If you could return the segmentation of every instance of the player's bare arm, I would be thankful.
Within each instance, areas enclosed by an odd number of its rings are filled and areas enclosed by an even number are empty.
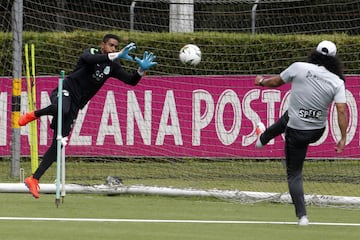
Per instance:
[[[274,76],[267,78],[262,77],[264,76],[258,75],[255,79],[255,84],[256,86],[273,87],[277,87],[283,85],[285,82],[281,79],[280,75]]]
[[[341,138],[338,142],[335,147],[335,151],[338,153],[340,153],[344,150],[346,143],[346,135],[348,124],[347,110],[347,106],[346,103],[335,103],[338,115],[338,123],[340,130],[341,134]]]

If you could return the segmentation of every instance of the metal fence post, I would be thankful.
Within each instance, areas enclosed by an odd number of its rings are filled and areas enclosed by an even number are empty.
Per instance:
[[[15,0],[12,9],[12,21],[13,43],[13,70],[12,93],[12,116],[11,155],[11,177],[18,177],[20,173],[20,126],[18,125],[18,121],[20,116],[21,96],[21,87],[22,65],[22,39],[23,17],[23,0]]]

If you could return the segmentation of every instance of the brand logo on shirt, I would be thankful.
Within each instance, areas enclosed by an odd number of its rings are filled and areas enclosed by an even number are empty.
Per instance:
[[[110,68],[111,70],[110,66],[106,66],[102,71],[101,68],[100,69],[95,71],[95,75],[94,73],[92,76],[95,80],[99,82],[100,81],[102,81],[105,75],[109,75],[110,73]],[[98,64],[95,66],[99,67],[101,66]]]
[[[310,71],[308,71],[306,75],[306,78],[309,79],[318,80],[318,77]]]
[[[93,55],[97,53],[98,51],[99,50],[95,48],[91,48],[90,51],[91,54]]]
[[[312,119],[319,119],[322,115],[322,111],[318,110],[310,109],[300,109],[299,111],[299,115],[301,118]]]
[[[98,70],[96,70],[95,75],[94,73],[93,78],[97,79],[95,80],[97,81],[101,81],[103,79],[104,75],[103,73],[102,73]]]

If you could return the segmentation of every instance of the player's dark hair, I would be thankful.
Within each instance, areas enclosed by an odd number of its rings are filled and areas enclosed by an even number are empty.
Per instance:
[[[314,64],[321,66],[323,66],[329,71],[335,74],[345,82],[345,79],[343,71],[343,66],[341,62],[338,57],[328,56],[321,54],[315,50],[311,52],[308,57],[308,62]]]
[[[110,39],[114,39],[118,41],[119,43],[120,41],[120,39],[117,35],[113,34],[106,34],[103,38],[103,42],[105,43]]]

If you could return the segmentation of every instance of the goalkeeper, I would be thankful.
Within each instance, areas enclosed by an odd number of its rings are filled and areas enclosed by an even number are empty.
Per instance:
[[[272,128],[274,136],[281,133],[281,131],[285,131],[285,154],[287,178],[290,195],[295,206],[295,211],[300,226],[304,226],[309,224],[305,204],[302,175],[303,165],[309,144],[313,143],[320,139],[324,132],[327,120],[329,106],[334,102],[336,107],[341,137],[335,146],[335,151],[340,153],[344,150],[346,142],[346,133],[348,125],[346,98],[344,79],[342,72],[342,66],[339,60],[336,56],[336,45],[329,41],[321,41],[314,51],[309,55],[308,62],[295,62],[277,76],[275,76],[265,79],[261,76],[255,77],[255,85],[269,87],[277,87],[287,83],[291,83],[291,91],[288,110],[282,118],[276,123],[275,132]],[[260,137],[260,141],[265,139]],[[266,144],[265,140],[262,144]]]
[[[145,51],[143,55],[143,59],[136,57],[134,58],[128,54],[137,48],[134,42],[125,46],[121,51],[117,51],[120,41],[119,37],[113,34],[105,34],[99,48],[87,48],[81,55],[75,68],[63,82],[63,90],[62,94],[63,102],[62,136],[65,137],[69,135],[74,121],[76,120],[78,113],[99,90],[110,77],[118,79],[126,84],[136,86],[147,70],[154,66],[158,63],[154,61],[156,57],[153,53]],[[44,115],[52,115],[53,117],[50,127],[53,129],[53,138],[50,146],[44,155],[40,165],[30,177],[25,178],[25,183],[34,198],[39,198],[39,187],[38,183],[41,177],[56,159],[57,153],[57,102],[58,90],[57,88],[52,91],[50,98],[51,104],[45,108],[27,113],[20,117],[18,125],[23,126],[32,121]],[[122,59],[131,61],[135,60],[140,67],[131,74],[125,71],[121,64],[115,60]]]

